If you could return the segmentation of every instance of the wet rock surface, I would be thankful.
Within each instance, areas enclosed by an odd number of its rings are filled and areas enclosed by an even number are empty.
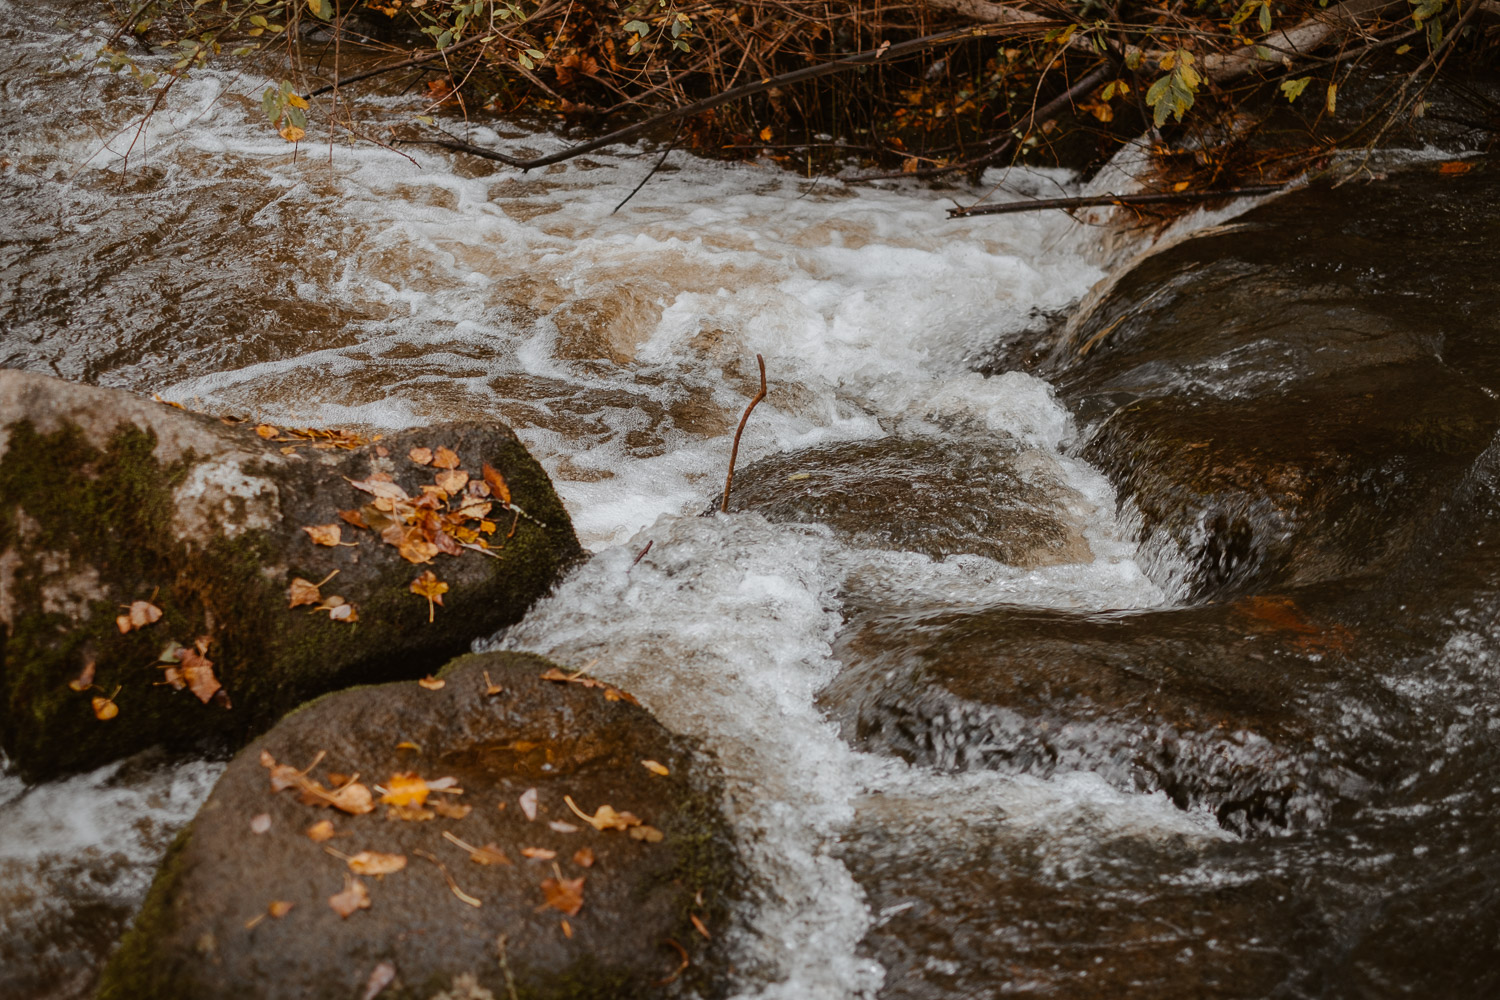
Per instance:
[[[1295,191],[1226,225],[1149,257],[1120,280],[1099,306],[1072,327],[1042,368],[1090,430],[1081,454],[1104,470],[1138,511],[1159,581],[1196,597],[1219,598],[1388,569],[1449,498],[1500,425],[1500,290],[1472,277],[1500,265],[1489,212],[1500,189],[1500,174],[1482,165],[1466,173],[1439,176],[1436,165],[1412,166],[1374,184]],[[1429,233],[1419,264],[1410,251],[1417,232]]]
[[[238,745],[308,696],[349,684],[416,675],[464,649],[473,634],[516,621],[580,552],[568,518],[543,470],[504,425],[445,425],[322,450],[309,441],[263,440],[254,430],[116,392],[8,370],[0,376],[0,740],[14,767],[31,779],[92,767],[161,742],[176,748]],[[381,476],[416,498],[439,470],[406,457],[414,447],[449,448],[477,481],[484,462],[499,470],[525,518],[494,507],[496,557],[461,549],[416,566],[374,534],[339,519],[374,499],[349,483]],[[429,568],[449,587],[433,624],[426,600],[410,592],[411,582]],[[211,681],[183,690],[187,649],[210,663]],[[290,609],[289,588],[297,578],[325,586],[307,605]],[[304,527],[335,525],[340,544],[317,545]],[[139,602],[152,609],[124,626],[116,620]],[[336,594],[354,613],[327,607]]]
[[[360,996],[375,973],[390,979],[382,997],[482,996],[563,997],[671,996],[689,987],[711,994],[721,973],[693,919],[718,940],[724,928],[734,853],[717,810],[718,778],[689,741],[673,736],[614,688],[540,679],[554,664],[530,654],[494,653],[460,658],[442,672],[440,690],[402,682],[331,694],[292,714],[236,757],[161,869],[142,914],[105,971],[100,998],[315,997]],[[373,790],[373,810],[355,815],[305,802],[296,787],[274,792],[262,754],[300,769],[327,790],[353,780]],[[351,874],[352,859],[367,851],[404,858],[402,867],[383,875]],[[435,787],[419,800],[387,805],[379,800],[414,774]],[[597,819],[603,806],[630,815],[627,829],[596,829],[568,807],[565,797]],[[329,901],[357,882],[369,904],[340,917]],[[581,907],[548,901],[559,887],[580,894]],[[332,823],[333,837],[318,843],[306,831],[324,819]],[[471,848],[490,848],[487,865],[471,860]],[[278,918],[269,909],[275,901],[293,904]],[[532,791],[536,818],[526,815]]]
[[[835,444],[771,456],[736,472],[729,510],[753,510],[773,521],[826,524],[854,545],[919,552],[937,559],[967,552],[1025,568],[1092,561],[1093,556],[1083,530],[1089,503],[1065,484],[1053,458],[998,443],[981,444],[923,438],[893,437],[876,440]]]

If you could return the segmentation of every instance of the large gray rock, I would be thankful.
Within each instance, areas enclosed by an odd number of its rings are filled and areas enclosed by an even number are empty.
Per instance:
[[[470,639],[516,621],[581,551],[569,520],[544,471],[504,425],[457,424],[403,432],[378,442],[346,437],[337,448],[262,438],[252,429],[116,392],[15,371],[0,371],[0,745],[22,774],[33,779],[94,766],[148,747],[237,746],[308,697],[352,683],[416,676],[463,650]],[[383,475],[417,498],[440,470],[410,460],[411,448],[451,448],[474,479],[486,463],[500,471],[525,518],[494,507],[493,556],[461,548],[417,566],[375,534],[340,521],[339,514],[375,499],[349,482]],[[335,620],[340,611],[290,606],[289,588],[298,577],[316,584],[336,572],[320,593],[354,605],[354,620]],[[428,569],[449,586],[431,624],[427,600],[410,592],[411,583]],[[193,691],[168,682],[202,666],[196,655],[210,660],[213,679]],[[303,527],[339,524],[343,544],[316,545]],[[159,610],[137,616],[142,625],[123,632],[117,621],[137,601]],[[175,664],[161,660],[165,650],[190,649],[202,638],[207,650]]]
[[[382,998],[483,997],[659,997],[691,988],[710,996],[723,972],[706,955],[723,936],[736,856],[717,807],[720,779],[688,740],[671,735],[628,696],[606,686],[570,682],[548,661],[529,654],[493,653],[464,657],[441,672],[441,690],[406,681],[331,694],[290,715],[236,758],[163,865],[141,915],[104,973],[99,996],[108,1000],[360,997],[378,969],[390,976]],[[272,763],[310,769],[302,779],[330,790],[356,778],[376,799],[370,812],[345,813],[294,787],[273,791]],[[438,786],[453,778],[454,786],[396,810],[378,800],[411,773]],[[351,874],[349,858],[366,851],[401,856],[405,865],[385,875]],[[369,905],[340,916],[329,899],[360,885]],[[619,829],[595,829],[567,804],[593,816],[630,813]],[[318,843],[306,831],[326,819],[338,833]],[[548,894],[562,888],[577,890],[579,898],[553,905]],[[469,848],[491,848],[490,864],[472,861]],[[275,902],[292,905],[276,917]]]

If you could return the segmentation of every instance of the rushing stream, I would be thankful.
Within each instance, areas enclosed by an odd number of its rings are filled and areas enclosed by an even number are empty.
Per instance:
[[[215,71],[190,76],[136,135],[146,96],[59,54],[91,52],[110,32],[88,5],[0,3],[5,70],[0,87],[0,363],[288,425],[387,429],[458,419],[506,420],[548,469],[593,557],[510,631],[475,642],[541,652],[633,691],[668,727],[697,736],[719,758],[752,889],[735,928],[739,992],[748,998],[1482,995],[1500,979],[1496,677],[1500,578],[1494,434],[1494,321],[1369,306],[1331,270],[1297,292],[1327,336],[1301,354],[1267,331],[1220,349],[1194,334],[1181,363],[1128,353],[1145,333],[1093,309],[1109,276],[1147,274],[1116,289],[1123,312],[1179,322],[1152,294],[1207,272],[1190,248],[1234,237],[1247,202],[1150,232],[1122,233],[1056,213],[945,221],[949,192],[803,180],[772,165],[707,163],[679,153],[621,210],[654,156],[631,148],[523,175],[426,151],[284,143],[259,115],[261,81]],[[1274,504],[1183,520],[1135,464],[1154,454],[1109,414],[1131,400],[1268,400],[1306,373],[1363,350],[1387,363],[1456,365],[1474,412],[1426,428],[1419,448],[1456,457],[1440,468],[1402,464],[1401,481],[1460,484],[1402,535],[1357,504],[1401,502],[1356,463],[1309,465],[1350,484],[1328,545],[1293,545],[1301,524]],[[0,785],[0,992],[16,997],[79,996],[147,885],[155,861],[210,788],[219,765],[139,760],[48,786]],[[1264,320],[1288,287],[1229,263],[1217,293],[1186,291],[1174,302],[1216,331],[1226,310]],[[1493,281],[1495,223],[1481,220],[1449,286],[1401,291],[1400,250],[1366,278],[1390,298],[1465,297],[1470,279]],[[758,353],[771,381],[742,444],[734,513],[711,516],[739,412],[755,390]],[[987,177],[1013,195],[1079,189],[1063,172],[1017,171]],[[472,130],[475,140],[548,151],[564,139],[491,121]],[[1077,362],[1100,329],[1123,345],[1093,368]],[[392,97],[376,102],[394,122],[416,106]],[[1346,397],[1385,399],[1374,382]]]

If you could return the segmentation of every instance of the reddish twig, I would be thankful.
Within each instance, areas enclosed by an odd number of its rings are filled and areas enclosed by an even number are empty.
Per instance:
[[[736,460],[741,437],[749,417],[754,408],[767,395],[767,388],[764,359],[757,353],[756,358],[759,366],[760,378],[760,389],[756,396],[751,400],[743,414],[734,438],[721,507],[721,512],[727,513]]]

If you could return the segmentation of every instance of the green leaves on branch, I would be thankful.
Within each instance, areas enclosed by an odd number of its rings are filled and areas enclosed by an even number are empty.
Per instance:
[[[281,136],[291,142],[300,141],[305,135],[307,120],[305,112],[309,105],[306,99],[296,94],[291,81],[283,80],[280,84],[267,87],[262,96],[262,108]]]
[[[1180,48],[1160,58],[1159,67],[1165,74],[1154,82],[1146,93],[1146,102],[1153,110],[1154,125],[1159,128],[1165,123],[1169,115],[1174,115],[1179,122],[1192,106],[1198,89],[1202,81],[1200,75],[1193,67],[1195,58],[1191,52]]]
[[[1295,102],[1311,81],[1311,77],[1304,77],[1296,79],[1288,79],[1281,82],[1279,89],[1289,102]]]
[[[1262,33],[1270,33],[1272,26],[1272,16],[1270,0],[1246,0],[1229,22],[1232,27],[1237,27],[1246,21],[1258,10],[1258,25]]]

